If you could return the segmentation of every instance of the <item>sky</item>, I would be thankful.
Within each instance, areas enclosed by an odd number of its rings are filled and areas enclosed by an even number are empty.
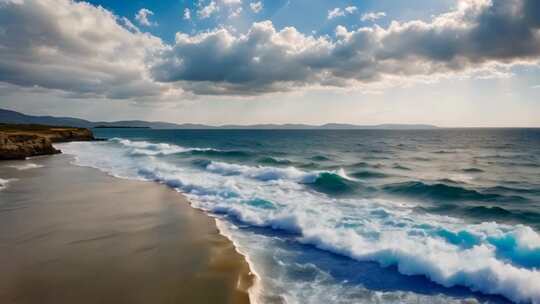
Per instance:
[[[540,127],[540,1],[534,0],[363,0],[349,1],[335,0],[103,0],[81,1],[59,0],[0,0],[0,107],[37,115],[73,116],[93,120],[145,119],[183,123],[230,124],[285,123],[325,124],[329,122],[363,124],[401,123],[423,123],[446,127]]]

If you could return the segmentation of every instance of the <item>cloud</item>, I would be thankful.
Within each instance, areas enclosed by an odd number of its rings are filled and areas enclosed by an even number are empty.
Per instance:
[[[349,6],[345,8],[345,11],[350,14],[352,14],[356,12],[357,11],[357,7],[355,6]]]
[[[366,13],[361,16],[361,21],[374,21],[381,18],[386,16],[386,13],[384,12],[368,12],[370,13]]]
[[[208,5],[202,7],[198,12],[198,14],[201,19],[205,19],[211,17],[213,14],[218,12],[219,11],[219,7],[217,5],[215,1],[211,1]]]
[[[242,4],[242,0],[221,0],[221,2],[225,5],[240,5]]]
[[[0,83],[23,88],[41,88],[62,92],[76,98],[145,99],[161,100],[185,94],[254,95],[295,90],[305,87],[360,87],[387,84],[418,79],[430,81],[450,75],[479,75],[484,78],[493,75],[510,75],[503,70],[516,64],[538,64],[540,57],[540,2],[535,0],[461,0],[455,10],[436,16],[429,21],[392,22],[386,29],[376,25],[353,30],[338,26],[333,37],[302,33],[293,27],[278,29],[269,21],[254,23],[248,32],[240,33],[224,28],[193,34],[177,33],[174,44],[167,45],[158,38],[147,33],[143,33],[127,19],[117,17],[103,8],[86,3],[67,0],[27,0],[23,1],[0,1]],[[206,11],[210,17],[217,9],[217,4],[213,1],[201,8],[198,14],[213,4],[213,8]]]
[[[333,9],[328,11],[327,19],[333,19],[337,17],[344,16],[345,14],[345,12],[339,8],[335,8]]]
[[[183,14],[183,19],[186,20],[191,20],[191,10],[189,8],[185,8]]]
[[[127,29],[133,32],[140,32],[139,28],[132,23],[128,18],[122,16],[121,21]]]
[[[243,10],[243,8],[242,7],[238,7],[236,8],[231,10],[229,16],[227,17],[231,18],[235,18],[240,16]]]
[[[135,19],[138,21],[140,25],[147,26],[155,26],[158,24],[155,22],[151,22],[149,19],[150,15],[151,16],[155,14],[150,10],[145,8],[141,8],[135,16]]]
[[[72,97],[83,98],[90,97],[116,99],[154,97],[158,98],[164,94],[167,85],[158,84],[151,79],[146,68],[153,56],[164,47],[161,40],[148,34],[140,33],[136,27],[125,18],[120,19],[101,7],[96,7],[84,2],[75,2],[64,0],[26,0],[18,2],[0,2],[0,81],[24,88],[45,88],[53,91],[69,93]]]
[[[304,86],[330,86],[345,87],[401,79],[427,79],[483,70],[489,72],[506,65],[532,63],[536,64],[540,56],[540,3],[535,0],[463,0],[456,10],[437,16],[430,21],[392,22],[388,28],[366,27],[351,31],[341,26],[337,26],[335,39],[305,35],[291,26],[278,31],[269,21],[254,24],[246,34],[235,34],[225,29],[220,29],[196,35],[178,34],[174,46],[162,53],[161,61],[150,69],[156,81],[173,83],[198,94],[260,94],[271,92],[292,90]]]
[[[354,14],[358,10],[356,6],[349,6],[343,9],[339,8],[335,8],[331,10],[328,11],[327,19],[330,20],[335,18],[344,16],[347,14]]]
[[[254,2],[250,3],[250,6],[251,10],[255,13],[259,13],[263,8],[263,3],[260,1],[256,2]]]

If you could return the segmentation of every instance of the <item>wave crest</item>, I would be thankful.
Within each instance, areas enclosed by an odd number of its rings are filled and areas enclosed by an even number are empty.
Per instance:
[[[386,185],[383,188],[386,192],[416,198],[426,198],[431,200],[454,201],[468,200],[475,201],[497,201],[501,200],[522,201],[526,201],[526,198],[519,196],[507,196],[494,193],[485,192],[481,192],[454,185],[449,185],[442,183],[429,184],[418,181],[411,181],[407,182],[403,182]]]

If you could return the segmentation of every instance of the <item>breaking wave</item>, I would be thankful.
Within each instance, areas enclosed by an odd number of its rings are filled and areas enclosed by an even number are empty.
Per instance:
[[[165,155],[188,152],[192,149],[182,147],[175,145],[164,143],[152,143],[144,141],[133,141],[126,139],[118,138],[114,138],[109,140],[119,144],[129,149],[128,150],[127,153],[132,156],[148,156]]]

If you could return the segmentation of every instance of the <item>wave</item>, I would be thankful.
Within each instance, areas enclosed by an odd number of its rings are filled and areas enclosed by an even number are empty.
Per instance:
[[[532,227],[540,230],[540,213],[533,211],[516,210],[511,208],[491,205],[470,206],[461,204],[452,204],[446,203],[444,204],[438,204],[437,206],[429,207],[416,207],[417,210],[423,212],[457,216],[483,221],[491,221],[495,220],[501,222],[512,224],[519,223],[526,223]]]
[[[515,302],[540,303],[540,272],[537,266],[537,253],[540,248],[540,236],[529,227],[521,225],[510,226],[491,222],[476,224],[469,224],[457,218],[414,212],[413,206],[391,201],[358,199],[326,196],[314,191],[305,191],[305,183],[310,187],[318,181],[326,183],[351,181],[344,172],[305,172],[295,168],[255,167],[211,161],[204,169],[184,167],[169,163],[164,159],[154,159],[142,160],[135,157],[126,158],[125,154],[94,143],[69,143],[62,147],[66,153],[75,154],[79,165],[94,166],[109,173],[155,181],[169,185],[188,196],[193,206],[241,223],[241,227],[256,227],[272,231],[287,232],[292,240],[359,261],[375,262],[384,267],[393,266],[401,273],[407,275],[421,275],[445,287],[462,286],[487,294],[502,295]],[[429,184],[392,186],[399,191],[411,191],[415,194],[420,189],[433,191]],[[441,188],[450,193],[449,197],[455,197],[454,191],[466,196],[482,194],[475,191],[471,194],[458,187]],[[104,159],[100,155],[111,155]]]
[[[508,217],[512,215],[512,212],[508,210],[501,207],[495,206],[476,206],[472,207],[467,207],[464,209],[467,214],[479,218],[493,219],[494,218],[503,218]]]
[[[341,194],[348,193],[354,190],[355,183],[350,180],[340,175],[335,173],[324,172],[319,174],[315,181],[311,185],[312,188],[320,192],[331,194]]]
[[[380,163],[374,163],[376,164],[365,162],[357,162],[347,167],[354,168],[370,168],[379,169],[384,167],[386,166]]]
[[[251,153],[244,151],[226,150],[222,150],[210,148],[188,148],[172,144],[164,143],[153,143],[145,141],[132,141],[127,139],[117,138],[113,138],[109,140],[129,148],[128,154],[132,156],[161,156],[175,154],[185,153],[197,156],[219,157],[226,158],[241,158],[250,157]]]
[[[327,225],[333,217],[322,213],[313,214],[272,209],[271,216],[253,216],[248,210],[222,205],[215,210],[245,224],[282,231],[299,236],[298,241],[335,254],[343,255],[358,261],[375,261],[384,267],[395,266],[400,273],[407,275],[421,275],[445,287],[462,286],[487,294],[497,294],[502,295],[513,301],[538,303],[540,299],[540,291],[535,287],[540,274],[537,270],[537,255],[540,249],[539,236],[530,227],[520,226],[499,230],[489,224],[474,226],[466,230],[450,229],[431,224],[404,224],[396,225],[399,229],[388,230],[378,225],[383,222],[391,222],[396,220],[396,214],[387,209],[368,207],[367,212],[374,218],[380,218],[381,222],[369,224],[384,229],[375,231],[363,228],[362,224],[353,222],[354,218],[343,218],[335,225]]]
[[[481,192],[454,185],[449,185],[442,183],[429,184],[418,181],[410,181],[408,182],[396,183],[383,186],[383,190],[389,193],[416,198],[423,198],[432,200],[453,201],[514,201],[527,201],[526,198],[519,196],[507,196],[494,193]]]
[[[369,155],[371,156],[367,156],[363,157],[363,159],[368,160],[389,160],[392,158],[390,157],[385,156],[381,156]]]
[[[320,168],[319,164],[312,162],[308,162],[310,163],[299,163],[295,165],[299,168],[306,169],[315,169]]]
[[[364,162],[358,162],[353,164],[352,163],[351,167],[370,167],[371,165],[370,163]]]
[[[257,160],[257,162],[261,164],[272,165],[282,165],[280,166],[291,165],[292,163],[292,162],[286,159],[270,157],[262,157]]]
[[[410,158],[411,160],[416,161],[427,162],[431,161],[431,159],[426,157],[414,157]]]
[[[486,189],[485,191],[489,192],[502,193],[506,193],[511,192],[523,194],[540,194],[540,189],[522,188],[511,187],[505,186],[494,186],[496,187],[491,187]]]
[[[246,151],[236,150],[228,150],[206,149],[191,149],[189,152],[190,154],[200,156],[204,156],[220,158],[238,158],[242,159],[244,158],[248,158],[252,156],[252,153]]]
[[[540,166],[540,164],[531,162],[510,162],[492,161],[488,161],[487,164],[492,165],[502,166],[513,167],[517,166],[520,167],[539,168]]]
[[[316,180],[318,173],[307,173],[292,166],[284,168],[265,166],[259,166],[255,167],[244,165],[214,161],[210,161],[205,167],[206,171],[226,176],[240,175],[244,177],[261,181],[288,180],[303,183],[312,183]]]
[[[359,171],[351,174],[353,177],[361,179],[368,179],[383,178],[387,177],[387,175],[383,173],[375,171]]]
[[[478,168],[470,167],[472,168],[467,168],[460,170],[467,173],[482,173],[485,171],[483,170]]]
[[[128,154],[132,156],[150,156],[167,155],[186,152],[190,151],[191,149],[171,144],[163,143],[152,143],[145,141],[132,141],[127,139],[117,138],[113,138],[108,141],[120,144],[128,149]]]
[[[261,166],[255,167],[244,165],[226,163],[222,162],[211,161],[204,164],[201,161],[201,164],[207,171],[225,176],[240,176],[265,182],[282,180],[294,182],[300,184],[304,184],[317,191],[328,194],[335,195],[348,193],[355,189],[355,183],[341,168],[335,171],[321,171],[307,172],[300,170],[295,167],[291,166],[284,168]]]
[[[399,164],[394,164],[392,168],[400,170],[408,171],[412,170],[410,168]]]
[[[317,161],[328,161],[332,160],[328,157],[321,155],[318,155],[311,157],[310,160]]]
[[[439,150],[432,153],[437,154],[452,154],[456,153],[456,151],[448,150]]]

